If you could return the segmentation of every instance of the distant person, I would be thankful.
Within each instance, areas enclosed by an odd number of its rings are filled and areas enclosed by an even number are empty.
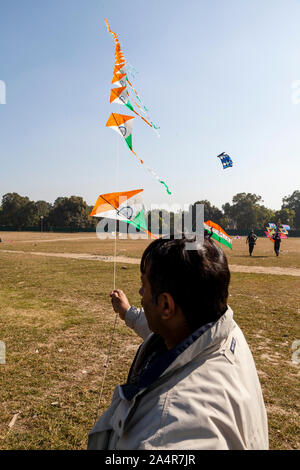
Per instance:
[[[279,256],[279,251],[280,249],[281,239],[280,235],[277,231],[274,236],[273,234],[273,237],[272,237],[274,241],[274,250],[276,254],[276,256]]]
[[[246,245],[248,242],[249,248],[249,255],[252,256],[252,254],[254,247],[256,243],[257,237],[254,232],[255,231],[251,230],[246,240]]]
[[[213,233],[213,232],[212,228],[211,231],[210,231],[206,229],[204,231],[204,239],[208,239],[208,240],[212,237]]]
[[[227,450],[268,450],[268,434],[267,417],[260,384],[253,358],[245,337],[233,318],[233,312],[227,303],[230,275],[226,255],[212,240],[205,239],[199,250],[186,250],[187,239],[160,238],[154,241],[144,251],[140,264],[141,282],[140,293],[142,308],[131,306],[124,292],[116,288],[110,295],[114,310],[144,341],[137,351],[125,384],[116,386],[110,407],[103,413],[89,434],[88,450]]]

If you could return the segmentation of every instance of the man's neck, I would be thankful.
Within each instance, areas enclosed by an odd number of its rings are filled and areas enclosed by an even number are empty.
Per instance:
[[[181,328],[177,330],[169,332],[163,336],[164,341],[166,346],[168,350],[172,349],[178,344],[190,335],[191,333],[190,329],[189,329],[186,325]]]

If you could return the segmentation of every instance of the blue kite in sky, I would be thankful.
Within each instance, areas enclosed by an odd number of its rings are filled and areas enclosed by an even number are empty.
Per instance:
[[[233,162],[229,155],[223,152],[221,154],[217,156],[218,159],[219,157],[221,161],[223,166],[223,169],[225,169],[233,166]]]

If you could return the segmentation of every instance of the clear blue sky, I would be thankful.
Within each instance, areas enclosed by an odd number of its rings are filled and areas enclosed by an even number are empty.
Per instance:
[[[185,0],[133,0],[129,2],[100,0],[0,0],[0,79],[7,84],[6,104],[0,106],[0,197],[9,192],[17,192],[32,199],[53,202],[59,196],[80,195],[90,204],[94,204],[99,194],[119,190],[143,188],[145,204],[188,204],[200,199],[207,199],[220,208],[238,192],[249,192],[261,195],[267,207],[279,210],[282,198],[300,187],[300,105],[292,102],[292,83],[300,78],[300,2],[296,0]],[[138,155],[166,181],[173,193],[170,198],[163,188],[132,156],[121,137],[104,126],[111,112],[130,114],[127,108],[109,103],[110,87],[114,62],[114,42],[104,23],[105,16],[119,37],[126,59],[139,71],[132,82],[151,111],[152,120],[160,124],[160,139],[139,118],[134,119],[133,146]],[[216,156],[223,151],[229,153],[234,161],[234,167],[224,171]],[[119,170],[116,174],[118,147],[119,151]]]

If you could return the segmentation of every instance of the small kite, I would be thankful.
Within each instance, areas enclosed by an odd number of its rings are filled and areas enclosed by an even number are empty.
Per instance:
[[[279,233],[280,238],[283,239],[287,239],[287,236],[286,235],[279,232],[272,232],[266,231],[264,232],[267,238],[269,238],[274,244],[274,240],[273,236],[274,237],[276,233]]]
[[[213,232],[211,237],[220,243],[226,246],[232,250],[232,240],[226,232],[217,224],[209,220],[204,223],[204,227],[205,229]]]
[[[132,147],[132,126],[134,117],[132,116],[113,113],[112,113],[109,118],[106,124],[106,127],[109,127],[117,132],[122,136],[123,136],[129,149],[136,155]],[[143,163],[142,159],[140,162]]]
[[[144,161],[140,159],[134,151],[132,145],[132,126],[134,117],[132,116],[118,114],[112,113],[109,118],[106,124],[106,127],[109,127],[117,132],[122,136],[123,136],[125,140],[128,147],[131,151],[137,158],[141,164],[144,164]],[[170,196],[171,193],[167,185],[154,171],[154,170],[149,167],[145,164],[146,169],[158,180],[158,182],[165,186],[167,192]]]
[[[233,162],[229,155],[223,152],[221,154],[217,156],[218,159],[219,157],[223,166],[223,169],[225,169],[233,166]]]
[[[113,78],[111,83],[116,87],[126,87],[126,74],[115,74],[114,73]]]
[[[119,104],[127,106],[130,110],[134,112],[134,109],[129,99],[129,95],[127,91],[126,87],[117,87],[119,88],[115,88],[111,89],[110,102],[111,103]]]
[[[125,65],[119,64],[121,65],[115,65],[113,72],[114,75],[121,74],[123,75],[124,73],[126,76],[126,69]]]
[[[129,95],[126,87],[119,87],[111,89],[110,102],[111,103],[119,104],[124,105],[137,115],[145,122],[151,127],[154,127],[153,123],[149,122],[136,111],[135,110],[130,102],[129,97]]]
[[[144,190],[142,189],[141,189],[127,191],[108,193],[99,196],[93,209],[89,216],[101,218],[105,218],[122,221],[135,226],[138,230],[142,230],[150,235],[151,237],[156,238],[150,231],[148,231],[143,210],[142,198],[138,195]]]
[[[277,233],[279,233],[280,238],[283,239],[287,239],[288,231],[290,230],[290,226],[289,225],[281,224],[279,220],[277,224],[273,223],[269,223],[264,232],[267,237],[273,242],[274,242],[273,236]]]

